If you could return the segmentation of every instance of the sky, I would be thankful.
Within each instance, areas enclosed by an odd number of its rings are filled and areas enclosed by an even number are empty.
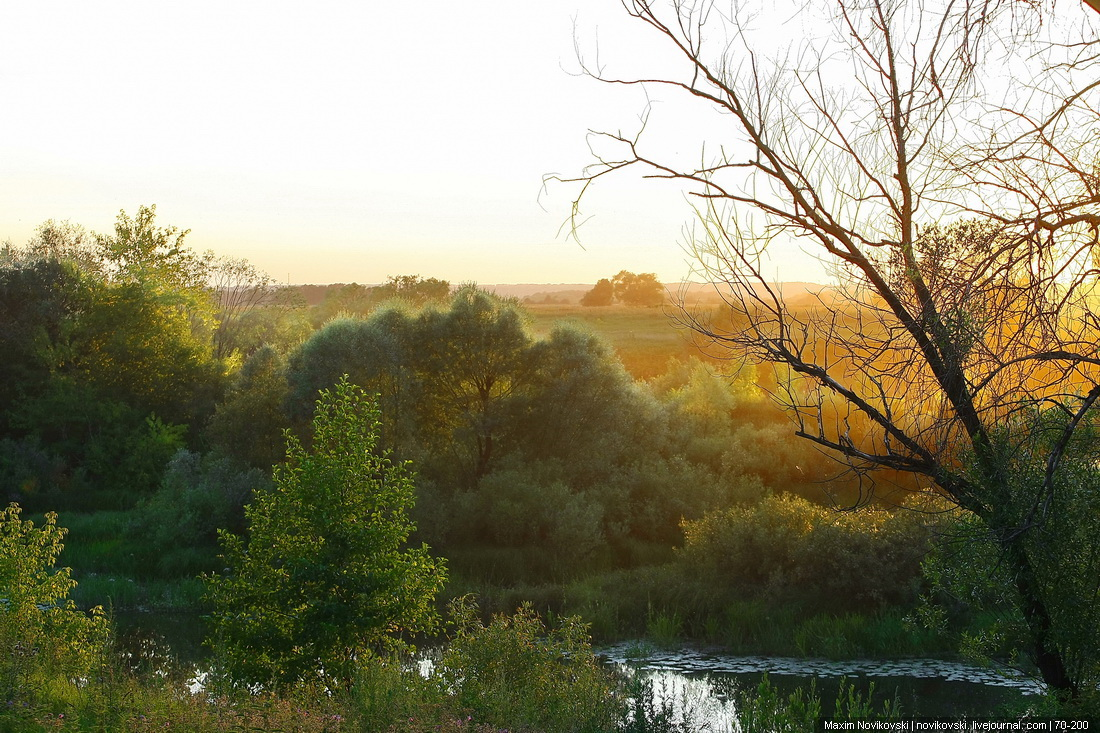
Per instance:
[[[294,283],[379,282],[398,273],[486,283],[591,283],[624,269],[654,273],[666,283],[689,277],[692,259],[681,246],[692,211],[681,190],[626,175],[599,185],[584,204],[588,219],[575,242],[565,226],[576,188],[560,184],[542,188],[546,174],[577,175],[592,159],[585,140],[588,129],[632,130],[648,101],[641,88],[605,85],[579,74],[576,47],[601,64],[653,55],[652,37],[624,14],[617,0],[355,2],[68,2],[5,3],[0,12],[0,240],[21,244],[47,219],[65,220],[108,233],[119,210],[134,214],[141,205],[156,204],[159,223],[192,230],[187,241],[195,250],[246,258],[278,280]],[[823,279],[809,259],[790,257],[776,277],[787,281]],[[656,96],[655,107],[674,103]]]

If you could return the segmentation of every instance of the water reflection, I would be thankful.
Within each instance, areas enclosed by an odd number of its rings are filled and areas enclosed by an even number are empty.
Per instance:
[[[766,673],[773,687],[785,697],[797,688],[815,684],[826,715],[830,714],[841,680],[845,678],[864,694],[874,685],[873,699],[877,708],[888,699],[898,698],[905,715],[952,716],[994,713],[1007,705],[1018,704],[1028,696],[1043,693],[1042,685],[1011,670],[997,670],[949,661],[929,659],[875,660],[835,660],[730,655],[699,649],[658,650],[641,648],[636,644],[622,644],[600,649],[608,663],[653,679],[656,692],[665,689],[670,699],[705,699],[714,710],[706,714],[706,720],[733,721],[732,701],[740,691],[753,691]]]
[[[741,691],[754,691],[764,674],[783,697],[813,682],[822,701],[824,713],[829,715],[842,678],[847,678],[864,695],[874,682],[874,704],[898,697],[905,715],[950,716],[989,714],[1043,692],[1042,685],[1011,670],[999,670],[935,659],[867,660],[834,660],[731,655],[712,650],[693,648],[661,650],[636,643],[622,643],[597,650],[607,664],[627,674],[650,680],[658,704],[669,701],[680,716],[684,710],[694,711],[697,721],[705,721],[711,730],[730,730],[735,717],[733,702]],[[209,654],[202,644],[205,629],[201,619],[193,614],[131,613],[116,615],[117,646],[133,670],[164,676],[199,687]],[[421,674],[431,673],[432,656],[440,651],[427,646],[419,659]]]
[[[203,645],[206,628],[200,616],[190,613],[116,612],[113,617],[115,632],[115,646],[120,658],[133,673],[140,675],[149,674],[188,684],[194,690],[200,687],[210,650]]]

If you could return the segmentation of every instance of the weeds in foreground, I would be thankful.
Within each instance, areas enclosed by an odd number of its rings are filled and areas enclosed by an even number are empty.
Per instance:
[[[811,683],[809,689],[799,688],[785,697],[773,686],[765,675],[753,693],[740,693],[737,697],[738,720],[740,733],[800,733],[816,729],[817,722],[823,713],[822,703],[817,693],[815,684]],[[831,718],[839,722],[853,721],[857,719],[890,722],[898,722],[900,718],[900,704],[896,698],[885,702],[877,709],[872,702],[874,687],[873,682],[865,696],[846,680],[842,679]]]

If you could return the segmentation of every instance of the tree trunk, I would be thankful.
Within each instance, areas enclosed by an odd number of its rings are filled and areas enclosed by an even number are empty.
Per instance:
[[[1077,684],[1068,673],[1061,651],[1049,638],[1053,623],[1035,574],[1035,570],[1019,537],[1002,545],[1014,571],[1014,582],[1021,599],[1021,606],[1033,645],[1033,660],[1039,670],[1044,682],[1052,689],[1076,697],[1078,693]]]

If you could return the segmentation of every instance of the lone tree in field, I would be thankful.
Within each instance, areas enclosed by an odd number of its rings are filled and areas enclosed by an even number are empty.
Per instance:
[[[209,596],[215,606],[213,648],[234,684],[292,685],[301,682],[320,682],[330,689],[349,685],[359,664],[395,642],[395,634],[433,631],[438,620],[433,601],[446,579],[443,561],[430,557],[427,547],[409,548],[405,546],[414,526],[408,515],[416,497],[407,464],[393,464],[378,448],[379,414],[376,405],[345,379],[331,390],[322,391],[313,422],[313,441],[308,449],[288,435],[287,462],[275,469],[273,489],[258,493],[246,512],[249,525],[249,541],[223,531],[221,536],[229,569],[227,574],[209,579]]]
[[[610,306],[614,301],[615,292],[611,280],[604,278],[598,281],[594,287],[583,295],[579,303],[583,306],[597,307]]]
[[[607,83],[646,86],[648,95],[679,102],[720,123],[725,137],[689,164],[647,133],[648,111],[637,134],[592,133],[596,162],[576,179],[583,195],[598,180],[626,170],[680,183],[698,202],[692,245],[707,278],[718,283],[729,307],[713,318],[682,311],[689,326],[733,355],[775,365],[779,396],[794,418],[797,434],[841,458],[873,492],[875,468],[911,474],[980,519],[998,545],[1026,622],[1029,654],[1050,687],[1073,695],[1099,680],[1097,620],[1100,551],[1094,538],[1074,547],[1080,537],[1096,537],[1098,476],[1095,402],[1100,398],[1100,315],[1096,308],[1100,183],[1095,162],[1100,121],[1096,108],[1097,17],[1082,6],[1056,9],[1067,25],[1035,20],[1046,9],[1000,0],[958,3],[897,0],[840,0],[812,19],[819,6],[805,3],[784,16],[806,22],[782,33],[800,41],[775,51],[775,28],[756,33],[739,5],[700,0],[623,0],[624,11],[665,47],[680,64],[620,76],[581,61],[590,75]],[[791,309],[765,274],[775,243],[794,242],[827,264],[840,284],[812,308]]]
[[[637,274],[623,270],[612,278],[612,284],[616,300],[624,305],[653,307],[665,303],[665,288],[657,279],[656,275],[652,273]]]
[[[583,296],[580,302],[585,306],[607,306],[615,302],[630,306],[656,307],[665,303],[665,288],[657,279],[656,275],[652,273],[636,274],[623,269],[611,279],[600,279],[594,287]]]

